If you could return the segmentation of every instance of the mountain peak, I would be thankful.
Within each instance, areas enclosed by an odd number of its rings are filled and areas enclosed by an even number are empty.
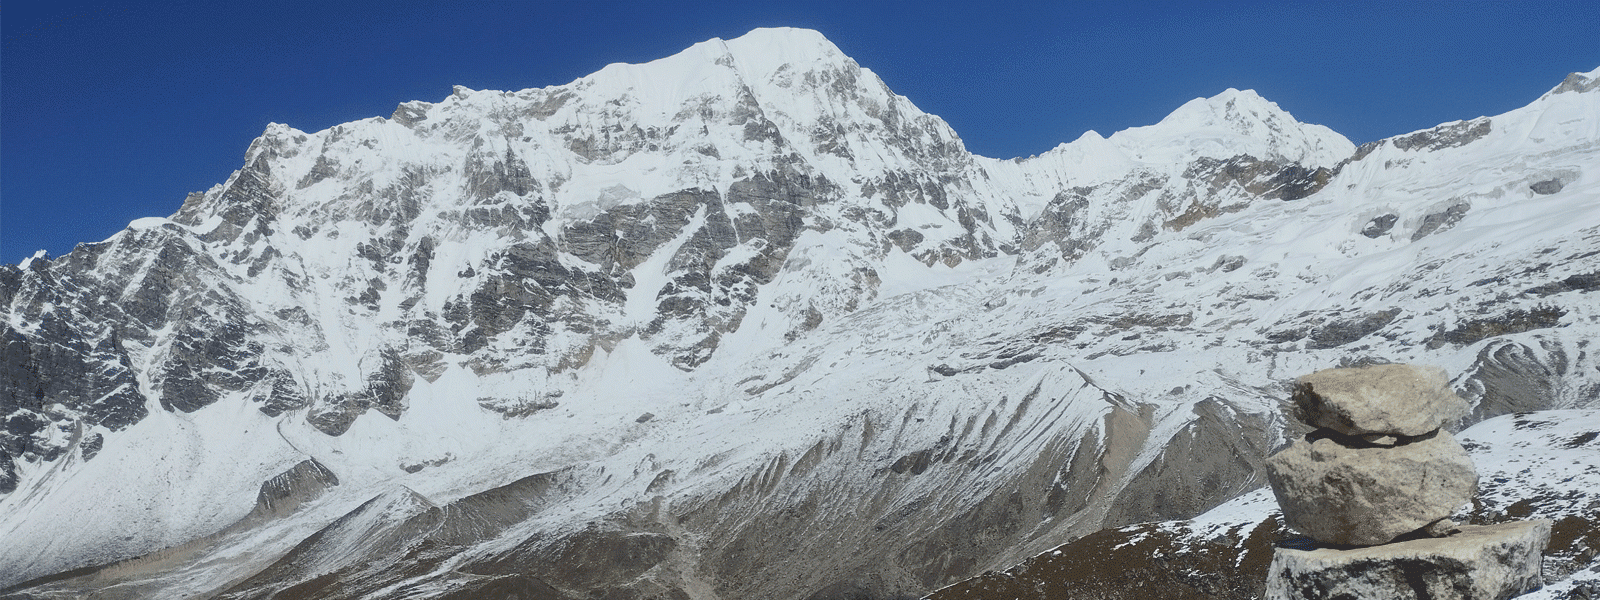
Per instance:
[[[693,45],[677,54],[640,64],[613,63],[585,80],[618,71],[633,72],[645,68],[657,76],[690,75],[689,80],[693,80],[695,72],[709,65],[734,69],[747,78],[764,79],[787,66],[799,69],[810,66],[853,66],[854,62],[819,32],[807,29],[789,28],[759,28],[732,39],[713,38]]]
[[[814,81],[838,77],[810,75],[819,72],[840,73],[851,80],[861,68],[822,35],[812,30],[788,28],[757,29],[731,40],[715,38],[699,43],[668,57],[638,64],[614,63],[563,88],[613,98],[630,98],[653,109],[675,114],[688,104],[697,104],[710,97],[737,98],[750,93],[761,99],[763,89],[774,86],[785,88],[796,78]],[[796,96],[792,89],[770,95],[775,99]]]
[[[735,57],[750,74],[770,74],[788,64],[797,67],[812,65],[841,65],[853,62],[836,46],[819,32],[807,29],[789,28],[759,28],[739,37],[722,42],[728,53]]]
[[[1185,103],[1155,125],[1126,129],[1115,134],[1109,139],[1139,161],[1168,162],[1187,156],[1204,156],[1223,158],[1244,154],[1284,162],[1294,162],[1311,167],[1332,166],[1353,152],[1355,147],[1348,139],[1324,126],[1303,123],[1254,91],[1229,88],[1211,98],[1197,98]]]

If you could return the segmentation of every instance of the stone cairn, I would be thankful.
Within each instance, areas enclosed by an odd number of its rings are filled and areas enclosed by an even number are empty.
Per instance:
[[[1267,460],[1268,477],[1287,525],[1315,540],[1305,549],[1277,547],[1269,573],[1266,596],[1271,600],[1332,599],[1336,598],[1505,599],[1542,586],[1541,554],[1549,538],[1549,520],[1515,522],[1492,526],[1458,526],[1447,518],[1475,497],[1478,479],[1469,455],[1445,427],[1467,414],[1467,404],[1450,389],[1443,370],[1396,364],[1319,371],[1296,381],[1290,407],[1293,417],[1316,429]]]

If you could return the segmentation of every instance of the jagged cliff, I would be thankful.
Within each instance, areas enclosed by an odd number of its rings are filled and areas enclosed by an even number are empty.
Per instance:
[[[1590,351],[1600,239],[1595,73],[1577,74],[1526,108],[1356,147],[1326,127],[1303,124],[1253,92],[1232,90],[1185,104],[1160,123],[1103,137],[1093,132],[1036,157],[1004,161],[971,155],[948,126],[896,94],[815,32],[784,29],[707,42],[651,64],[612,66],[566,85],[512,92],[467,90],[312,134],[273,124],[227,182],[188,198],[171,218],[141,219],[106,241],[0,268],[5,346],[0,361],[0,538],[0,588],[79,568],[27,589],[32,594],[352,597],[468,597],[506,590],[545,596],[811,598],[916,595],[1112,525],[1191,516],[1260,485],[1259,460],[1283,438],[1275,407],[1284,379],[1339,363],[1397,361],[1443,364],[1480,419],[1515,410],[1592,406],[1600,387]]]

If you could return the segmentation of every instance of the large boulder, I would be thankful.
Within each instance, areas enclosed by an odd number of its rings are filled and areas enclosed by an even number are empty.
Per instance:
[[[1269,571],[1265,597],[1269,600],[1310,600],[1356,598],[1378,598],[1400,600],[1504,600],[1542,586],[1541,555],[1550,537],[1550,520],[1532,520],[1489,526],[1465,526],[1461,532],[1446,538],[1426,538],[1364,548],[1299,550],[1277,547]]]
[[[1296,382],[1292,401],[1297,418],[1313,427],[1332,429],[1347,435],[1377,435],[1416,436],[1429,433],[1466,415],[1469,406],[1450,389],[1446,373],[1442,369],[1400,364],[1390,364],[1353,368],[1327,369],[1299,378]]]
[[[1446,431],[1388,446],[1376,445],[1318,430],[1267,460],[1268,477],[1288,525],[1323,543],[1346,545],[1379,545],[1444,518],[1471,500],[1477,489],[1477,476],[1467,451]]]

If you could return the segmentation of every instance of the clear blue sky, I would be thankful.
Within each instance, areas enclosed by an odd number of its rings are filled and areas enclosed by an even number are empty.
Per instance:
[[[78,243],[103,240],[137,217],[171,215],[188,192],[208,189],[239,167],[245,148],[272,121],[313,132],[345,121],[387,115],[403,100],[442,100],[455,83],[478,89],[519,89],[567,83],[612,62],[642,62],[666,56],[704,39],[736,37],[758,26],[792,26],[816,29],[918,106],[947,120],[976,154],[1004,158],[1037,154],[1092,129],[1105,133],[1155,122],[1185,101],[1233,87],[1254,89],[1303,121],[1324,124],[1361,143],[1458,119],[1501,113],[1528,103],[1572,72],[1600,67],[1600,2],[1278,2],[1213,4],[1202,2],[787,2],[418,2],[409,0],[297,2],[7,2],[0,9],[0,262],[15,263],[41,247],[58,256]]]

